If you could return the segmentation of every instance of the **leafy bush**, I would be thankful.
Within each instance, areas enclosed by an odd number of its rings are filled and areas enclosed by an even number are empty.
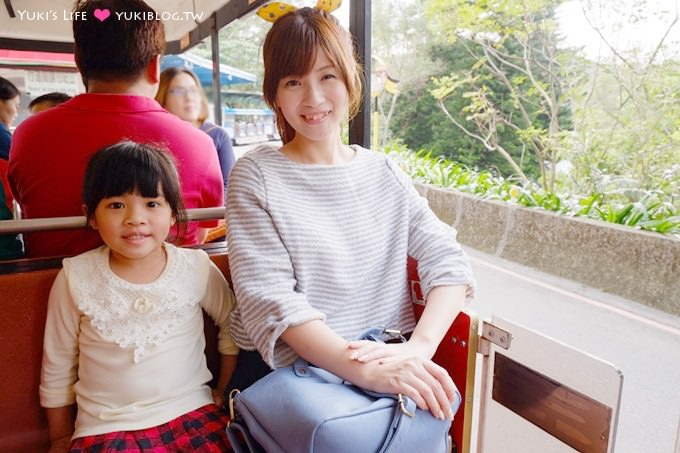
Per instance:
[[[513,203],[530,208],[538,208],[573,216],[582,216],[598,220],[660,233],[680,235],[680,213],[662,191],[648,191],[637,189],[602,191],[583,196],[559,194],[547,192],[533,182],[522,184],[517,180],[501,177],[490,171],[471,169],[465,165],[432,155],[432,151],[422,150],[414,153],[399,141],[394,141],[386,146],[384,150],[415,182],[430,184],[472,194],[481,198],[497,200]]]

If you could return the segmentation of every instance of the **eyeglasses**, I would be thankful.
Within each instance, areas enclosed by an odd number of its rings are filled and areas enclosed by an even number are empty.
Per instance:
[[[171,96],[181,97],[189,95],[192,96],[197,96],[199,93],[197,88],[175,87],[173,88],[168,89],[168,94],[173,95]]]

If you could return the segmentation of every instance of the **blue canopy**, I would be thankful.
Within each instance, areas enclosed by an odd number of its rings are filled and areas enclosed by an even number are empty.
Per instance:
[[[161,58],[161,70],[171,67],[185,67],[193,71],[204,86],[212,86],[212,61],[208,59],[185,53],[178,55],[166,55]],[[223,86],[247,83],[252,83],[256,81],[256,75],[224,64],[220,64],[220,85]]]

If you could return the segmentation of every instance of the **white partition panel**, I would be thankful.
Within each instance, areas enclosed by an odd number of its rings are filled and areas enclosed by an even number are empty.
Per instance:
[[[493,317],[491,324],[511,334],[510,348],[506,349],[491,342],[488,357],[484,361],[478,448],[480,453],[528,453],[575,452],[609,453],[614,451],[614,443],[623,379],[622,373],[613,365],[501,318]]]

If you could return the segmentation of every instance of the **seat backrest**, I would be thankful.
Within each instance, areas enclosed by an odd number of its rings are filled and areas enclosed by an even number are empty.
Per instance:
[[[45,414],[39,403],[38,392],[42,354],[42,344],[48,296],[54,279],[59,271],[59,267],[51,267],[46,269],[19,271],[0,275],[0,306],[3,314],[0,318],[0,405],[0,451],[17,452],[47,451],[48,439]]]
[[[476,368],[476,359],[478,347],[478,319],[475,313],[465,309],[456,318],[447,332],[435,354],[433,360],[448,371],[462,396],[462,403],[454,417],[450,433],[456,448],[456,453],[466,453],[470,451],[472,428],[472,415],[474,396],[474,384]],[[416,261],[409,257],[408,266],[408,275],[410,291],[416,317],[420,316],[423,312],[425,303],[422,294]]]

